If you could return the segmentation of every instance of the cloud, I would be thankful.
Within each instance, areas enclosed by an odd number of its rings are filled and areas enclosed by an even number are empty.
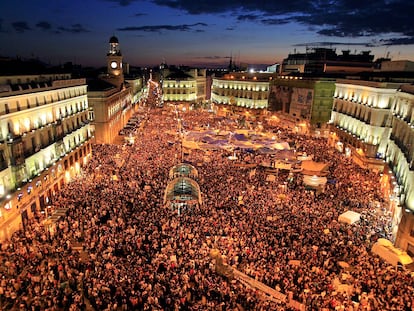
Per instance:
[[[268,19],[264,19],[261,21],[263,24],[270,25],[282,25],[287,24],[291,22],[290,19],[272,18]]]
[[[20,33],[31,30],[31,29],[27,23],[27,22],[22,21],[12,22],[12,28],[13,26],[14,30]]]
[[[134,14],[134,17],[139,17],[149,15],[146,13],[138,13]]]
[[[158,5],[177,9],[193,15],[208,14],[219,14],[228,13],[232,15],[237,14],[236,19],[240,22],[255,22],[270,26],[291,23],[298,23],[323,36],[345,38],[352,38],[393,34],[398,34],[400,38],[383,41],[383,44],[411,44],[414,39],[412,32],[412,16],[414,16],[414,0],[380,0],[372,1],[350,0],[292,0],[288,1],[226,0],[195,1],[189,0],[149,0]]]
[[[127,6],[133,3],[134,2],[138,1],[136,0],[106,0],[104,1],[110,2],[117,3],[121,6]]]
[[[36,27],[41,29],[44,30],[51,30],[52,27],[50,23],[45,21],[41,21],[39,22],[35,25]]]
[[[152,0],[152,2],[160,6],[164,6],[185,11],[190,14],[198,15],[199,14],[209,14],[222,13],[226,11],[230,12],[240,7],[239,1],[235,0],[223,1],[214,0],[210,1],[206,1],[176,0]]]
[[[195,31],[199,32],[201,30],[197,29],[193,29],[198,26],[207,27],[208,25],[204,23],[199,22],[199,23],[190,24],[172,25],[156,25],[138,26],[134,26],[119,28],[116,30],[121,31],[133,31],[154,32],[160,32],[164,30],[173,31]]]
[[[308,47],[321,46],[319,47],[326,46],[330,46],[328,47],[335,46],[362,46],[371,47],[375,45],[377,45],[372,42],[357,42],[359,43],[353,42],[346,42],[328,41],[322,41],[318,42],[311,42],[295,44],[293,46],[301,47],[305,46]]]
[[[237,20],[239,21],[243,21],[258,22],[267,25],[281,25],[290,23],[292,21],[288,18],[269,18],[268,15],[258,14],[241,14],[237,16]]]
[[[86,29],[80,24],[74,24],[69,27],[64,27],[62,26],[58,27],[58,29],[60,32],[77,33],[85,33],[90,32],[90,31]]]
[[[240,14],[242,15],[238,15],[237,18],[238,21],[257,21],[260,17],[259,15],[253,14]]]
[[[405,37],[407,38],[401,37],[399,38],[385,39],[379,41],[383,44],[381,45],[410,45],[414,44],[414,36],[412,37]]]
[[[202,1],[178,0],[150,0],[154,3],[160,6],[164,6],[185,11],[190,14],[211,14],[227,12],[232,13],[238,11],[240,12],[251,13],[255,12],[273,15],[282,14],[286,14],[294,12],[301,12],[304,10],[308,11],[309,9],[314,8],[314,2],[322,3],[325,2],[332,2],[332,0],[301,0],[279,1],[268,1],[246,0],[242,1],[238,0],[228,0],[224,1],[220,0]]]
[[[198,59],[213,60],[227,59],[231,57],[229,56],[219,56],[216,55],[212,56],[200,56],[194,57],[194,59]]]

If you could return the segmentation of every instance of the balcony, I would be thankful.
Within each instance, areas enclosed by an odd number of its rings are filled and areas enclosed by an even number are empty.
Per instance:
[[[391,134],[390,139],[391,140],[392,140],[401,151],[406,159],[408,163],[412,162],[414,158],[414,153],[410,145],[406,146],[408,145],[404,144],[402,140],[397,137],[393,134]]]

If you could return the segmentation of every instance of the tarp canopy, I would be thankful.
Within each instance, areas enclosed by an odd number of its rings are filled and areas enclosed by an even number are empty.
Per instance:
[[[196,142],[195,141],[183,140],[183,144],[182,142],[183,147],[190,149],[199,149],[199,144]]]
[[[290,148],[289,144],[286,142],[272,142],[271,144],[267,144],[267,146],[278,150],[289,150]]]
[[[243,134],[237,134],[237,133],[233,135],[233,138],[240,141],[246,141],[249,139]]]
[[[323,186],[326,184],[327,180],[327,178],[314,175],[312,176],[308,175],[304,175],[303,177],[303,181],[305,185],[312,187],[318,187]]]
[[[304,174],[309,175],[325,176],[329,173],[328,172],[329,163],[317,162],[310,160],[306,160],[301,162],[301,167]]]
[[[270,153],[269,150],[276,150],[283,151],[291,149],[288,142],[277,142],[274,138],[267,135],[263,135],[255,134],[255,132],[243,131],[238,131],[234,133],[227,131],[217,131],[207,130],[209,131],[195,132],[186,132],[183,141],[183,146],[187,148],[196,149],[214,149],[218,148],[227,149],[232,149],[236,148],[257,150],[261,148],[266,147],[265,153]]]
[[[215,138],[210,136],[204,136],[199,140],[203,141],[201,142],[210,143],[215,141]]]
[[[348,210],[340,215],[339,214],[338,221],[340,222],[350,224],[354,224],[354,223],[359,221],[360,219],[360,214],[356,212]]]
[[[282,159],[286,162],[297,162],[297,160],[293,150],[286,149],[282,150],[278,149],[280,150],[277,150],[276,157],[278,159]]]
[[[258,153],[263,154],[276,154],[278,151],[271,148],[265,147],[261,147],[263,148],[259,148],[258,151],[257,149]]]

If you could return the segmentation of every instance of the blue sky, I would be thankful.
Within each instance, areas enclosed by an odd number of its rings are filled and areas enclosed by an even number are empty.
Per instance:
[[[109,46],[109,38],[113,35],[118,37],[125,62],[140,66],[150,66],[159,64],[164,60],[169,64],[198,66],[205,65],[228,64],[230,55],[238,62],[249,64],[272,64],[280,61],[293,51],[304,52],[307,47],[334,47],[339,52],[344,49],[359,52],[370,49],[376,58],[388,55],[394,60],[401,59],[414,60],[414,0],[283,0],[246,0],[242,1],[230,0],[73,0],[1,0],[0,5],[0,38],[3,42],[0,46],[0,56],[36,57],[44,61],[56,64],[71,61],[81,65],[105,66],[105,56]]]

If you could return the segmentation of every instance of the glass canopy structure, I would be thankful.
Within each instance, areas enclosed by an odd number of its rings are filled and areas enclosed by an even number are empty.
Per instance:
[[[181,163],[177,165],[176,165],[170,169],[169,175],[170,179],[176,178],[179,177],[188,177],[194,179],[198,178],[198,172],[196,168],[190,164],[186,163]]]
[[[163,202],[165,206],[169,207],[177,211],[178,215],[186,211],[192,210],[202,204],[201,192],[198,183],[192,178],[183,176],[183,175],[192,176],[198,176],[197,171],[193,166],[186,164],[180,164],[173,167],[170,171],[170,178],[174,178],[168,184],[165,190]]]

